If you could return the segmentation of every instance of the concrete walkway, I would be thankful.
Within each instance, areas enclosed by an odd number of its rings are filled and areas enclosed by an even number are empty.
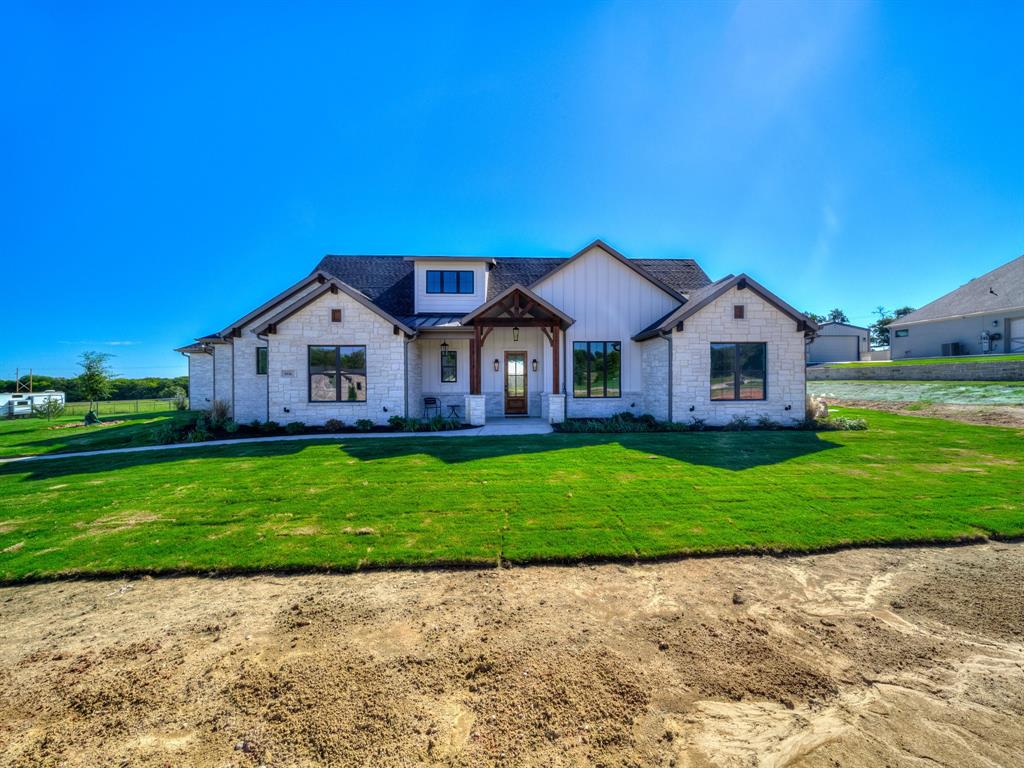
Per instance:
[[[256,443],[295,441],[326,440],[346,441],[352,439],[409,439],[432,438],[485,437],[549,434],[553,431],[549,423],[539,418],[497,418],[480,427],[460,430],[431,432],[355,433],[331,434],[294,435],[216,440],[194,443],[182,443],[48,454],[7,458],[0,458],[0,464],[97,456],[154,451],[188,449]]]

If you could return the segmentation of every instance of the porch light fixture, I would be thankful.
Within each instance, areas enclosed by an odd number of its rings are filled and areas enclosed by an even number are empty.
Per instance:
[[[537,372],[538,368],[538,362],[536,358],[535,357],[532,361],[532,370],[533,372]]]
[[[513,338],[514,343],[519,341],[519,330],[520,330],[518,326],[514,326],[512,330]]]
[[[449,347],[449,346],[446,340],[444,340],[440,346],[440,348],[442,355],[443,355],[447,354]]]
[[[498,372],[500,368],[500,363],[499,359],[495,358],[493,362],[493,371]]]

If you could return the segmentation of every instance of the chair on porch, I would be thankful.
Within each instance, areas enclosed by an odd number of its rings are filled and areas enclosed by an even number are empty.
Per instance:
[[[441,405],[439,399],[435,397],[423,397],[423,406],[424,418],[431,418],[431,413],[435,416],[441,416]]]

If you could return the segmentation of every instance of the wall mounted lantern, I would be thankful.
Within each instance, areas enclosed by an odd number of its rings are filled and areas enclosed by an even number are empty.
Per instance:
[[[513,338],[514,343],[519,341],[519,330],[520,330],[518,326],[514,326],[512,330]]]
[[[532,361],[532,370],[533,372],[537,372],[538,368],[538,362],[536,358],[535,357]]]
[[[442,355],[443,356],[447,354],[449,347],[449,346],[446,340],[444,340],[440,346],[440,348]]]
[[[493,362],[493,371],[498,372],[500,368],[500,363],[499,359],[495,358]]]

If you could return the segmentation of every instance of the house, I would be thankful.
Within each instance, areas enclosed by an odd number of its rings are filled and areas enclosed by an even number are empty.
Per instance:
[[[841,322],[832,321],[821,324],[816,335],[807,345],[808,363],[843,362],[865,360],[870,359],[869,329]]]
[[[971,355],[995,353],[1024,352],[1024,255],[1013,260],[973,280],[917,310],[889,323],[891,359],[955,355]]]
[[[630,259],[598,240],[569,258],[513,258],[413,256],[326,256],[307,277],[222,329],[178,350],[188,356],[191,407],[206,410],[215,399],[227,402],[236,422],[267,421],[323,424],[326,420],[387,422],[391,416],[423,417],[425,397],[435,399],[443,416],[454,413],[474,425],[498,417],[533,415],[556,423],[567,417],[606,417],[625,411],[685,422],[694,417],[719,425],[739,415],[790,423],[803,418],[805,397],[805,340],[818,326],[747,275],[731,275],[714,282],[690,259]]]

